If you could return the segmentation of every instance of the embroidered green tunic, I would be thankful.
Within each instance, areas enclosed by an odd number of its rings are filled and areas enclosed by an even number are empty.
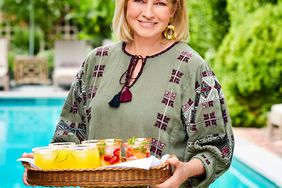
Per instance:
[[[133,137],[152,137],[151,155],[161,156],[168,153],[176,156],[182,161],[188,161],[194,158],[200,159],[205,167],[206,177],[196,177],[188,179],[184,187],[191,186],[206,187],[224,172],[230,165],[233,152],[234,140],[230,121],[220,84],[209,66],[193,49],[183,42],[177,42],[162,52],[145,58],[146,63],[139,78],[130,89],[132,93],[132,101],[127,103],[121,103],[117,109],[108,105],[109,101],[121,90],[122,86],[119,81],[122,75],[126,70],[133,55],[129,54],[125,49],[125,43],[120,42],[115,44],[96,48],[86,58],[76,76],[64,105],[52,142],[67,141],[74,141],[78,142],[89,139],[121,138],[125,139]]]

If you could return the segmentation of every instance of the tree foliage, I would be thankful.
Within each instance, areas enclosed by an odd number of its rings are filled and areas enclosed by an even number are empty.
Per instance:
[[[231,19],[232,24],[240,24],[244,19],[247,14],[251,13],[264,6],[268,4],[277,4],[279,1],[282,2],[282,0],[238,0],[227,0],[228,2],[227,10],[230,16],[230,21]]]
[[[68,20],[73,24],[78,27],[79,33],[78,32],[79,39],[84,39],[88,40],[95,46],[100,45],[103,38],[111,38],[111,20],[113,15],[114,5],[114,0],[69,0],[65,1],[53,0],[33,0],[34,8],[34,17],[36,30],[41,30],[43,33],[45,42],[49,42],[53,43],[52,38],[48,38],[54,29],[54,25],[59,24],[63,20]],[[27,25],[29,23],[30,13],[31,8],[29,0],[5,0],[2,5],[1,9],[8,18],[14,23],[19,24],[19,23]],[[52,47],[52,44],[49,46]]]
[[[190,23],[190,40],[189,44],[203,56],[208,59],[209,53],[214,53],[220,45],[222,40],[227,32],[230,24],[228,14],[226,10],[227,3],[226,0],[200,0],[202,1],[194,0],[187,0]]]
[[[282,79],[282,29],[282,3],[275,5],[268,4],[258,9],[244,18],[239,25],[233,25],[229,33],[224,40],[218,52],[215,67],[216,72],[225,88],[225,91],[234,125],[254,126],[261,126],[265,125],[266,113],[269,109],[271,105],[280,101],[281,103],[282,89],[281,81]]]
[[[114,10],[114,5],[115,5],[113,0],[80,0],[80,6],[72,12],[68,16],[73,19],[75,23],[79,26],[79,34],[80,38],[86,39],[90,41],[91,41],[92,45],[95,46],[101,45],[103,39],[107,38],[111,38],[112,31],[111,28],[112,21]]]

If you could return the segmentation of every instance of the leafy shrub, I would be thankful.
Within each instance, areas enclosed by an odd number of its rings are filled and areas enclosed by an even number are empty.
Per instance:
[[[190,0],[187,1],[189,17],[190,21],[190,40],[189,44],[197,51],[209,61],[210,61],[209,54],[215,52],[220,45],[222,40],[227,32],[230,24],[227,11],[226,10],[227,3],[226,0],[212,0],[214,1],[206,0]]]
[[[72,12],[68,15],[74,22],[79,28],[79,38],[90,41],[92,46],[101,46],[103,39],[107,38],[111,38],[111,25],[114,12],[114,8],[115,4],[113,0],[80,0],[80,4],[77,8],[72,10]]]
[[[29,38],[30,30],[29,32],[28,28],[24,28],[16,27],[14,34],[12,38],[11,45],[11,49],[12,49],[20,55],[27,54],[29,53]],[[40,43],[42,42],[43,38],[43,33],[38,29],[36,29],[34,33],[34,54],[37,54],[40,50]]]
[[[38,55],[40,57],[42,57],[46,59],[47,60],[48,68],[48,78],[52,78],[52,74],[54,69],[54,49],[48,49],[50,50],[45,50],[40,52]]]
[[[215,71],[220,80],[223,85],[234,125],[237,126],[241,125],[246,126],[264,126],[266,121],[266,114],[272,104],[281,102],[282,90],[281,79],[282,81],[282,44],[282,3],[275,5],[267,5],[262,7],[245,17],[241,24],[232,26],[229,33],[224,40],[215,60]]]
[[[230,16],[230,21],[231,19],[232,24],[239,24],[244,20],[245,16],[249,13],[251,13],[267,4],[277,4],[279,1],[282,2],[282,0],[238,0],[227,0],[228,2],[227,10]]]

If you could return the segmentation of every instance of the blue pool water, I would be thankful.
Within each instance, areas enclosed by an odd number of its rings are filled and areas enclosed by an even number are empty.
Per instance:
[[[31,148],[46,145],[50,142],[57,123],[62,106],[64,102],[64,98],[54,98],[50,99],[46,98],[34,99],[0,99],[0,188],[20,188],[25,187],[21,181],[23,170],[21,163],[15,161],[20,157],[23,152],[31,152]],[[210,186],[212,188],[279,188],[277,186],[235,158],[234,159],[230,168],[227,172]]]

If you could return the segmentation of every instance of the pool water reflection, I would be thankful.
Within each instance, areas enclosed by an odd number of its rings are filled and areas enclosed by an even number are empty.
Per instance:
[[[41,146],[48,145],[53,135],[54,130],[60,114],[62,106],[64,102],[64,98],[54,98],[50,99],[46,98],[34,99],[21,99],[11,98],[1,99],[0,97],[0,188],[18,188],[25,187],[22,181],[22,174],[24,169],[20,163],[15,161],[21,156],[23,152],[31,152],[31,148]],[[273,188],[278,187],[268,180],[234,158],[230,170],[217,180],[209,187],[214,188],[260,188]]]
[[[0,165],[0,188],[24,187],[21,181],[21,178],[23,170],[21,163],[15,161],[22,155],[23,152],[31,152],[32,147],[47,145],[51,139],[56,126],[64,99],[37,99],[0,99]]]

